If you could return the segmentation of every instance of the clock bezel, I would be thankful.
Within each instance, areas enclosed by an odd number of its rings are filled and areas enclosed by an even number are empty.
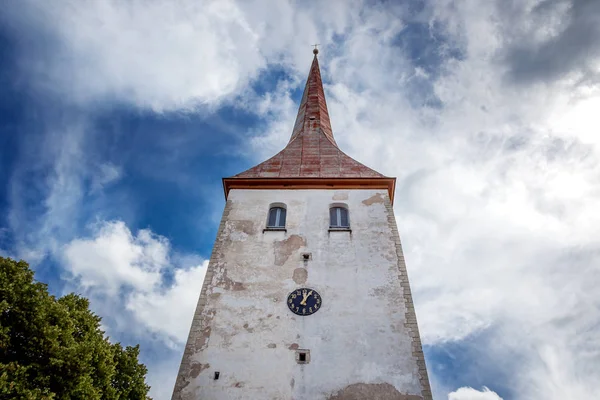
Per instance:
[[[320,293],[313,288],[302,287],[292,290],[288,295],[286,299],[286,304],[289,310],[296,315],[301,316],[309,316],[314,314],[319,311],[322,307],[322,297]],[[296,300],[299,296],[302,300],[304,291],[311,293],[309,298],[307,296],[307,304],[304,308],[297,304],[295,300]],[[312,299],[312,301],[308,302],[309,299]]]

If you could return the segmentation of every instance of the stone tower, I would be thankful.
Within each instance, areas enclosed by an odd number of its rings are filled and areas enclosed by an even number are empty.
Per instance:
[[[272,158],[244,172],[223,180],[226,203],[174,390],[173,400],[254,399],[336,400],[383,399],[406,400],[432,399],[401,245],[392,207],[395,181],[359,163],[340,150],[333,136],[316,51],[290,140],[286,147]]]

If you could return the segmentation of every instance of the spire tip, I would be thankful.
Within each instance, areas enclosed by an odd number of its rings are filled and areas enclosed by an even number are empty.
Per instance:
[[[317,46],[320,44],[314,44],[313,54],[316,56],[318,53],[319,52]]]

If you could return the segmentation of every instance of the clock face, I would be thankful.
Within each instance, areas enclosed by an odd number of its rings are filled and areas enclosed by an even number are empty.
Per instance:
[[[300,288],[291,292],[288,297],[287,304],[289,309],[294,313],[301,316],[305,316],[313,314],[321,308],[322,304],[321,296],[313,289],[305,288]]]

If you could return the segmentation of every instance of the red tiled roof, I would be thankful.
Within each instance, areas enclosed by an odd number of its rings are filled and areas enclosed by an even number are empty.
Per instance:
[[[258,165],[231,178],[239,178],[383,178],[383,175],[354,160],[339,149],[334,139],[326,103],[317,57],[315,53],[290,141],[285,148],[273,157]]]

